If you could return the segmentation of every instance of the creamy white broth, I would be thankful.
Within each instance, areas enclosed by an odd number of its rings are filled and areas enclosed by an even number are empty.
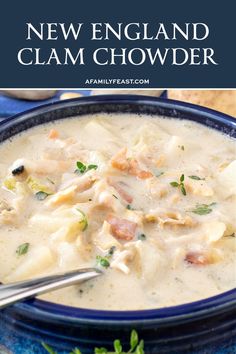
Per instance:
[[[99,266],[104,272],[103,276],[83,284],[43,295],[43,299],[74,306],[88,308],[126,310],[156,308],[186,303],[215,295],[236,287],[236,239],[234,235],[236,228],[236,162],[236,147],[235,140],[196,123],[165,118],[127,115],[99,115],[64,120],[33,128],[0,145],[0,177],[1,181],[0,198],[0,280],[5,283],[83,267]],[[24,170],[12,175],[20,166],[24,166]],[[78,160],[80,169],[76,171]]]

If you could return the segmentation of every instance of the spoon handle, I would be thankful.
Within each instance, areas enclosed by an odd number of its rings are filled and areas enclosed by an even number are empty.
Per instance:
[[[11,305],[17,302],[24,300],[52,291],[65,287],[73,285],[96,277],[102,274],[100,270],[93,268],[86,269],[76,270],[61,274],[38,278],[31,280],[24,281],[13,283],[6,285],[0,285],[0,309]]]

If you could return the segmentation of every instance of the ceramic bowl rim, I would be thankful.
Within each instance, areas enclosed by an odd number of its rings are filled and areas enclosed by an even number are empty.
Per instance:
[[[97,322],[111,321],[114,323],[120,323],[120,321],[129,322],[155,321],[163,323],[174,318],[183,319],[202,317],[207,316],[210,314],[220,313],[235,307],[236,303],[236,288],[208,298],[180,305],[157,309],[123,311],[99,310],[79,308],[57,304],[42,300],[36,299],[13,305],[16,311],[24,312],[32,315],[44,317],[46,319],[60,318],[65,320],[84,321],[90,322],[95,320]],[[154,105],[166,109],[177,109],[178,111],[197,115],[201,114],[203,118],[208,118],[212,120],[217,124],[224,124],[236,130],[236,120],[232,117],[223,113],[207,108],[185,102],[149,96],[133,95],[120,95],[100,95],[83,97],[62,101],[58,101],[37,107],[20,113],[0,122],[0,131],[22,120],[59,109],[63,109],[79,105],[98,104],[102,106],[102,104],[113,104],[124,103],[142,105]],[[206,121],[201,123],[205,126],[209,126]],[[186,120],[188,118],[181,118]]]

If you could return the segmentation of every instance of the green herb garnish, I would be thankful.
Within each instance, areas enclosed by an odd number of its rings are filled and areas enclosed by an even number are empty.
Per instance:
[[[118,197],[114,194],[112,194],[115,199],[118,199]]]
[[[31,244],[27,243],[23,243],[25,244],[22,244],[19,246],[18,247],[16,250],[16,253],[20,256],[26,254],[28,252],[29,246]]]
[[[146,240],[146,235],[143,233],[142,233],[138,235],[138,240],[142,240],[142,241]]]
[[[110,259],[113,255],[116,249],[116,246],[111,246],[106,256],[103,257],[99,255],[96,256],[97,263],[101,266],[105,268],[108,268],[110,265],[110,261],[109,261]]]
[[[75,171],[76,173],[80,173],[82,174],[92,169],[96,169],[95,170],[99,167],[97,165],[93,164],[91,164],[87,166],[80,161],[76,161],[78,162],[76,163],[77,169]]]
[[[170,182],[170,184],[172,187],[179,188],[184,196],[186,196],[187,192],[186,194],[186,190],[184,185],[184,181],[185,177],[183,173],[180,177],[179,182],[173,181],[174,182]]]
[[[82,354],[82,352],[77,348],[75,348],[75,350],[74,348],[70,354]]]
[[[55,185],[55,182],[49,178],[47,176],[46,178],[51,184]]]
[[[163,175],[164,174],[163,170],[162,172],[158,172],[154,175],[157,177],[159,177]]]
[[[208,205],[209,204],[197,204],[195,208],[191,210],[189,210],[193,213],[200,215],[206,215],[212,212],[212,208],[211,207],[217,204],[214,202]]]
[[[90,164],[89,166],[88,164],[87,171],[88,171],[92,169],[96,169],[95,170],[99,167],[98,166],[94,164]]]
[[[109,351],[105,348],[103,347],[94,349],[94,354],[141,354],[145,354],[144,349],[144,341],[142,340],[139,341],[138,333],[134,330],[132,330],[130,338],[130,349],[126,352],[123,351],[122,345],[120,340],[116,339],[113,343],[114,351]],[[57,354],[57,352],[53,350],[50,346],[45,343],[42,343],[42,345],[46,351],[50,354]],[[69,354],[82,354],[80,350],[78,348],[74,348]]]
[[[50,354],[57,354],[57,352],[52,349],[49,345],[43,342],[41,343],[45,350]]]
[[[50,194],[47,193],[42,191],[40,191],[36,193],[35,196],[38,200],[42,201],[46,199]]]
[[[114,352],[107,352],[109,351],[105,348],[95,348],[95,349],[94,353],[97,354],[107,354],[105,353],[114,354],[126,354],[130,353],[139,354],[144,354],[144,341],[142,340],[139,341],[138,335],[136,331],[134,330],[132,330],[130,340],[130,348],[128,352],[126,352],[122,351],[122,345],[120,340],[116,340],[113,342]]]
[[[121,354],[122,352],[122,348],[121,341],[117,339],[116,339],[113,344],[114,345],[115,353],[117,354]]]
[[[109,249],[108,253],[108,257],[110,257],[114,254],[116,247],[117,246],[113,246]]]
[[[178,182],[172,181],[174,182],[170,182],[170,185],[173,187],[179,187],[180,184]]]
[[[95,348],[94,353],[97,354],[107,354],[108,352],[108,350],[106,348],[102,347],[100,348]],[[111,351],[110,354],[112,354],[115,352],[112,353]]]
[[[192,176],[187,176],[191,179],[200,181],[198,180],[205,180],[205,178],[199,178],[201,177],[194,175],[190,175]]]
[[[107,268],[111,265],[110,264],[109,260],[105,257],[99,256],[100,255],[96,256],[97,263],[102,266],[102,267]]]
[[[82,175],[86,170],[86,164],[85,166],[82,162],[78,161],[77,162],[76,164],[77,168],[76,173],[77,171],[80,172]]]
[[[131,206],[133,205],[129,204],[126,206],[126,209],[131,210],[136,210]]]
[[[138,335],[136,331],[134,330],[132,330],[130,340],[130,350],[132,351],[137,347],[138,343],[139,339],[138,341]]]

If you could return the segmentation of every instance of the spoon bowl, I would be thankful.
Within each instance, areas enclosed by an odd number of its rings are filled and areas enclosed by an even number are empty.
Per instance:
[[[69,286],[86,281],[92,279],[101,275],[102,273],[99,269],[93,268],[86,268],[74,270],[64,273],[42,277],[34,279],[12,283],[5,285],[0,285],[0,309],[11,305],[17,302],[26,300],[39,295],[65,287]]]

